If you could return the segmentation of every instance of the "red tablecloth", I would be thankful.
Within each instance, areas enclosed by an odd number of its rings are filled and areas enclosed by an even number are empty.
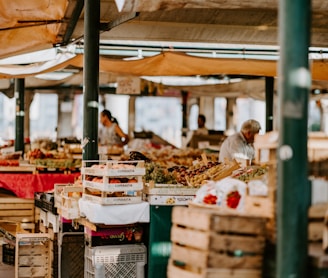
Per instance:
[[[72,183],[79,177],[80,173],[78,172],[76,173],[67,174],[61,173],[42,173],[37,174],[23,173],[0,173],[0,187],[11,191],[16,194],[17,197],[23,198],[27,198],[34,199],[34,192],[43,192],[51,190],[54,188],[54,184],[59,183]]]

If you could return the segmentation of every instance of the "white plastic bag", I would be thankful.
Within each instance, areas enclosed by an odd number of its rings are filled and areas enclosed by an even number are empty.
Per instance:
[[[205,184],[197,191],[196,196],[193,202],[201,204],[210,204],[218,206],[224,208],[235,209],[239,211],[243,211],[244,207],[246,192],[246,183],[242,181],[228,177],[216,182],[210,181]]]

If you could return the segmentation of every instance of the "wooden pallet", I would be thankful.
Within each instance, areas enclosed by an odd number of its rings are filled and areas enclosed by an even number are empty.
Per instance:
[[[262,265],[265,242],[265,231],[266,219],[257,217],[218,214],[216,210],[207,210],[194,208],[178,207],[174,207],[172,214],[172,224],[171,235],[172,247],[170,261],[168,271],[169,278],[178,277],[202,277],[206,278],[213,277],[260,277]]]

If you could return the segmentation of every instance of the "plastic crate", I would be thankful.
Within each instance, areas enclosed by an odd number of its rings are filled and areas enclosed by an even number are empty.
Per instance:
[[[42,209],[43,209],[52,213],[56,215],[58,214],[57,211],[57,207],[56,209],[54,201],[55,202],[53,193],[45,193],[45,197],[46,196],[42,201]]]
[[[70,232],[84,232],[84,226],[82,225],[78,222],[76,222],[71,219],[67,219],[61,216],[60,215],[59,222],[59,232],[63,233]]]
[[[58,233],[58,259],[59,257],[58,264],[58,273],[60,278],[79,278],[83,277],[84,267],[84,232],[68,232],[66,233]]]
[[[59,269],[59,265],[58,260],[59,262],[58,247],[58,240],[57,236],[56,236],[54,240],[51,240],[52,255],[51,258],[51,277],[54,278],[58,278],[59,276],[59,272],[58,274]],[[59,234],[54,234],[56,235],[58,235]]]
[[[112,277],[129,278],[145,278],[145,266],[147,259],[146,247],[142,244],[130,244],[132,245],[108,246],[100,246],[91,248],[89,247],[85,247],[85,267],[84,278],[108,278]]]
[[[15,246],[8,244],[3,244],[2,247],[2,262],[9,265],[15,265]]]
[[[35,192],[34,195],[34,202],[35,206],[42,209],[43,208],[43,204],[42,204],[44,197],[44,193],[42,192]]]

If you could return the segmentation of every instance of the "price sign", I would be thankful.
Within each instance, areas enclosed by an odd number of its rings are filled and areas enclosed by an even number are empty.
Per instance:
[[[140,78],[136,77],[118,77],[117,80],[117,85],[116,94],[133,95],[140,94]]]

